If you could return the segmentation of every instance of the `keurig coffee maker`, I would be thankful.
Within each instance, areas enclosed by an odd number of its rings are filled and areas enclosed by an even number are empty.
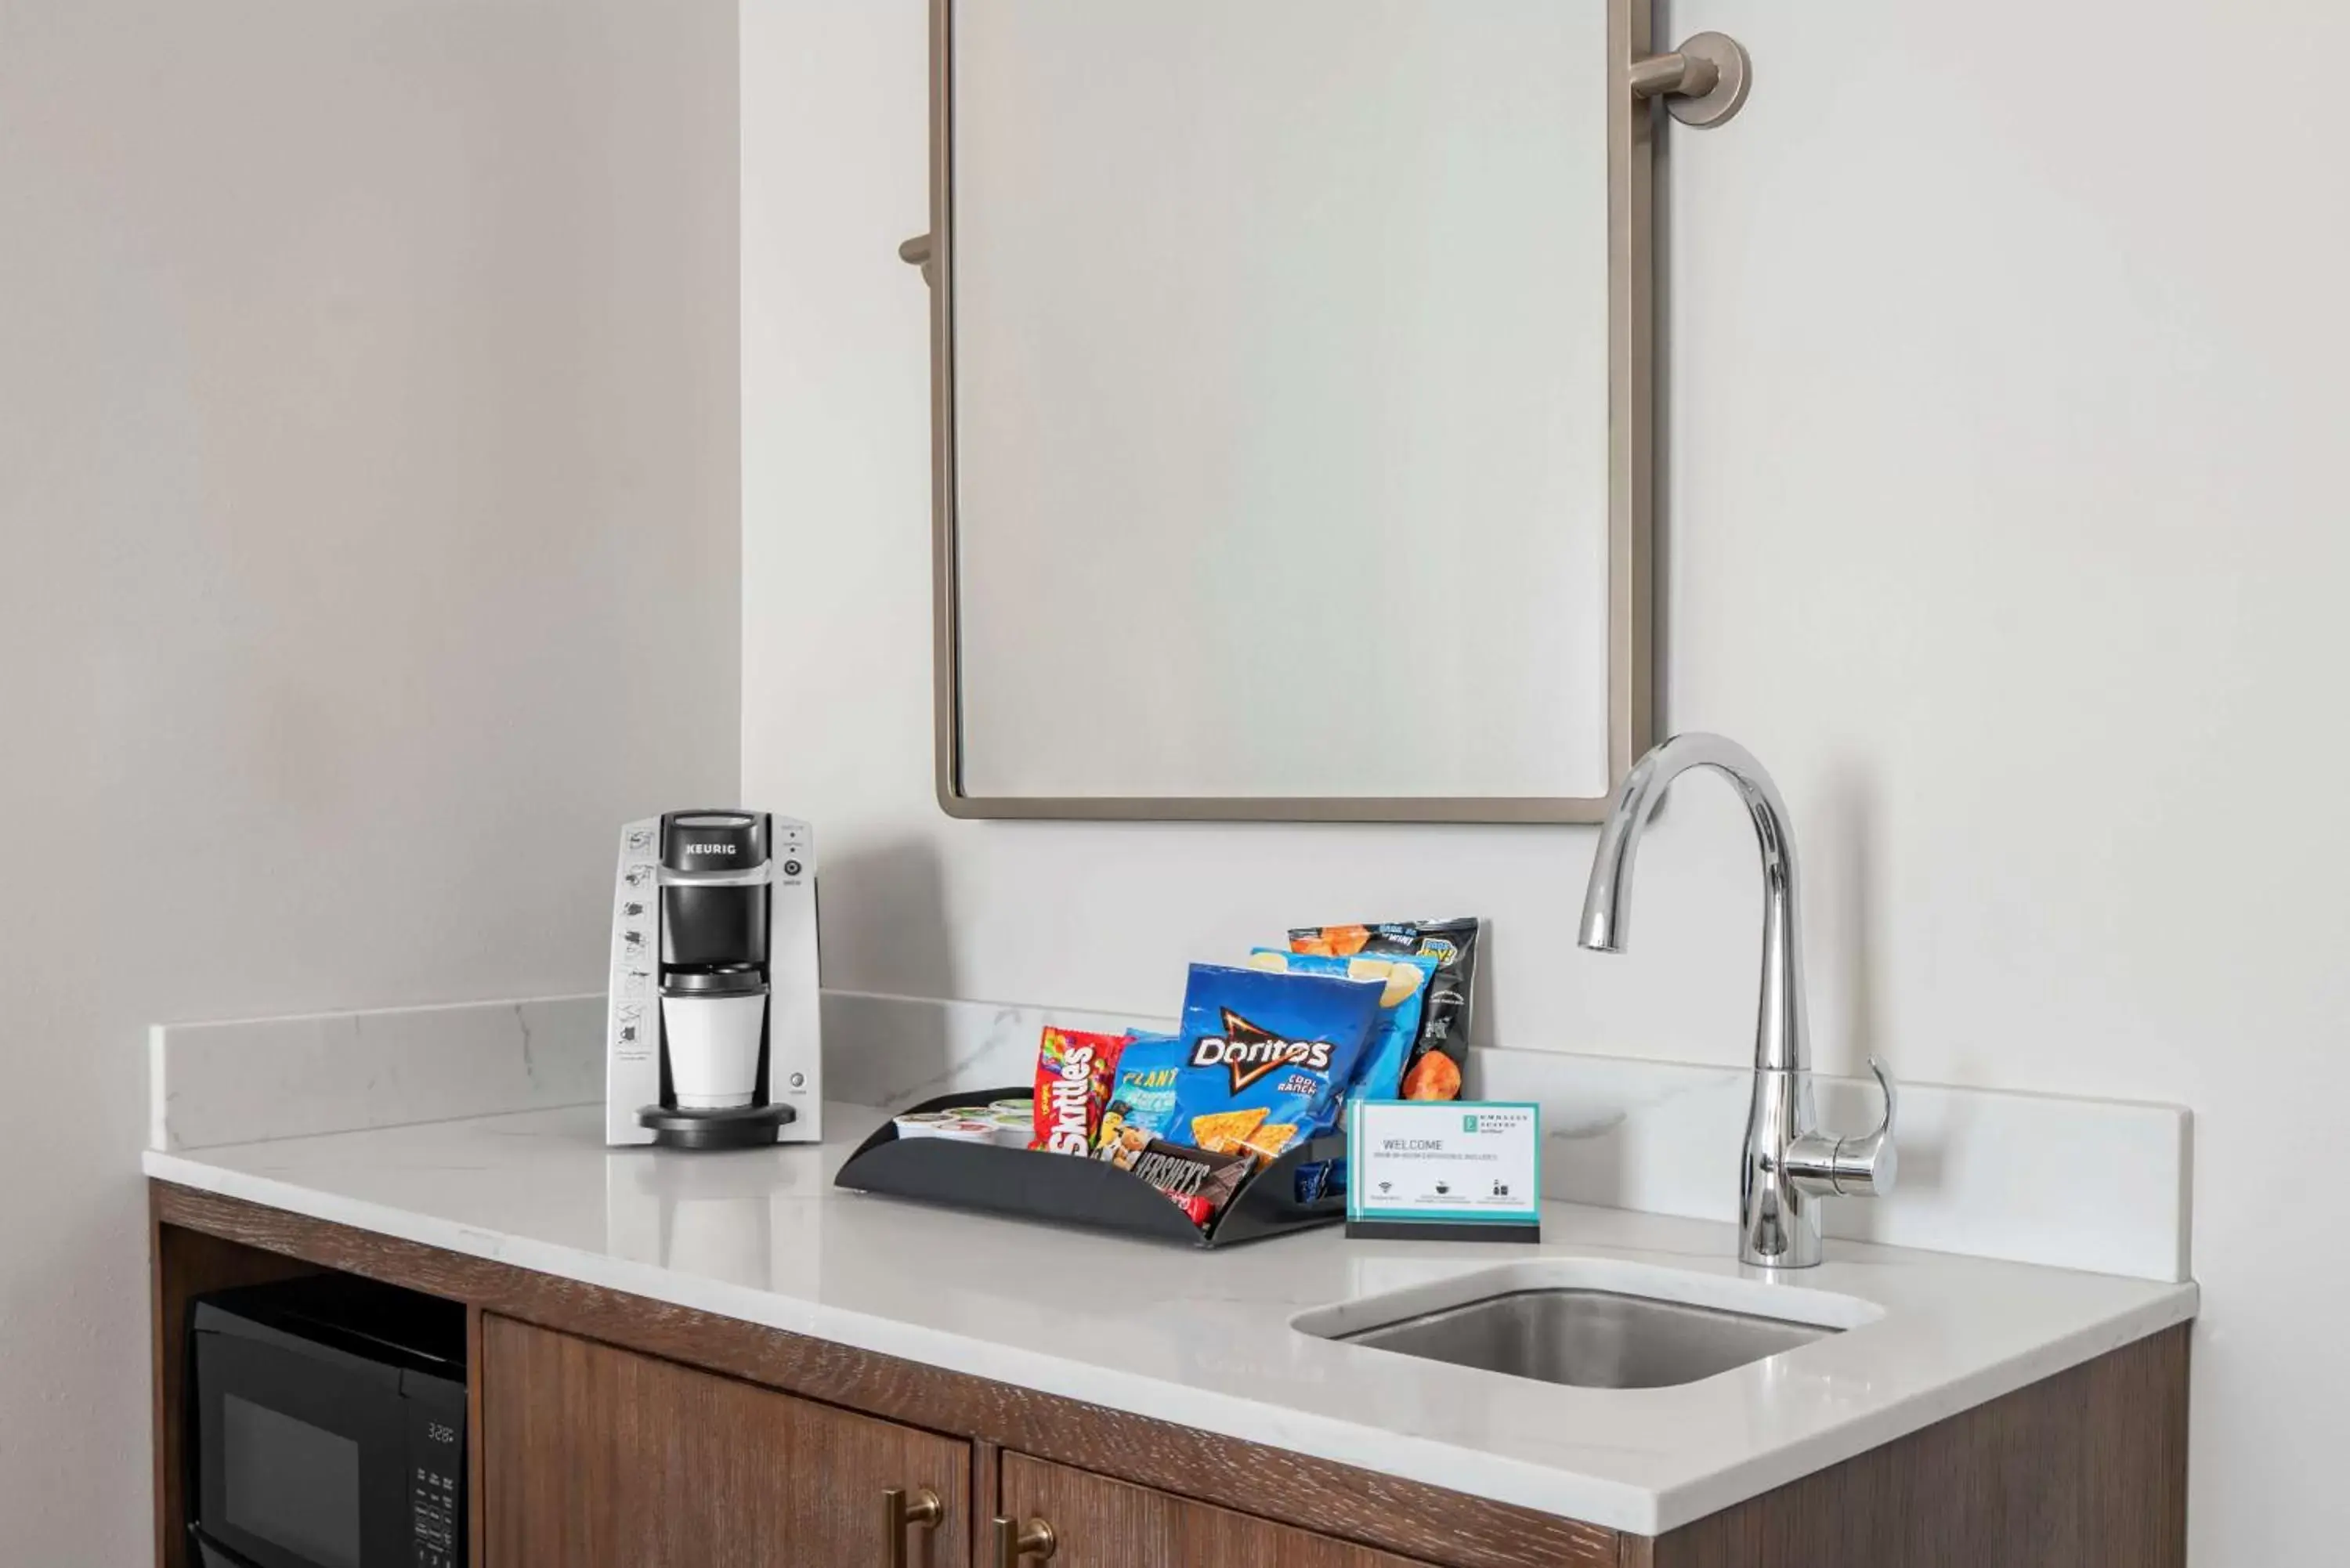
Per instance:
[[[807,824],[761,813],[701,809],[629,823],[623,829],[616,885],[608,1033],[608,1144],[713,1148],[821,1140],[820,1039],[814,846]]]

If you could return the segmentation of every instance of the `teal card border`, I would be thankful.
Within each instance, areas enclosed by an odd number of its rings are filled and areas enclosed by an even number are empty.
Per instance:
[[[1404,1221],[1476,1227],[1498,1225],[1518,1227],[1539,1221],[1542,1194],[1543,1131],[1540,1102],[1454,1101],[1412,1101],[1392,1098],[1350,1101],[1347,1111],[1347,1218],[1349,1221]],[[1523,1110],[1532,1114],[1534,1144],[1534,1191],[1526,1207],[1521,1210],[1446,1210],[1370,1208],[1361,1204],[1362,1185],[1357,1179],[1363,1166],[1356,1152],[1361,1112],[1366,1106],[1401,1104],[1444,1107],[1468,1113],[1482,1110]]]

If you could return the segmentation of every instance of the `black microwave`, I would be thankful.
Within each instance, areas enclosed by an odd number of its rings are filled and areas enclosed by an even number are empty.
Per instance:
[[[323,1275],[213,1293],[195,1299],[187,1321],[185,1485],[191,1558],[203,1568],[463,1568],[466,1560],[465,1336],[463,1305],[348,1276]]]

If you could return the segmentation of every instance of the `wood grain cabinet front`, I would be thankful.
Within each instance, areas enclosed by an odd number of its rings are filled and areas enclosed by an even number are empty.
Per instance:
[[[1023,1556],[1019,1542],[981,1543],[982,1568],[1430,1568],[1424,1563],[1015,1453],[1004,1453],[1001,1465],[1001,1514],[1042,1550]]]
[[[483,1324],[481,1359],[485,1568],[837,1568],[850,1563],[896,1568],[967,1568],[971,1563],[970,1444],[492,1314]]]

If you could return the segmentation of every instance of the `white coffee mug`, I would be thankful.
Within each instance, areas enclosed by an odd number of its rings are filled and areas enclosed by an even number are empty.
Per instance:
[[[767,998],[765,992],[709,995],[663,994],[661,1003],[671,1083],[677,1107],[681,1110],[711,1110],[747,1106],[753,1102]]]

